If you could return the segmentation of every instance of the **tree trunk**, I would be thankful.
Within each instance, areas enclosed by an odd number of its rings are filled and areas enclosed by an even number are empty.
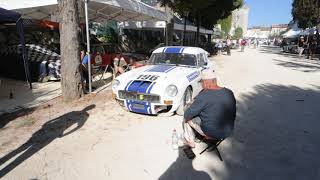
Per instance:
[[[212,35],[210,34],[208,34],[208,43],[211,43],[212,41]]]
[[[168,44],[166,45],[171,46],[173,45],[174,27],[174,22],[173,18],[171,19],[170,20],[168,24],[167,22],[167,36]]]
[[[200,18],[198,14],[197,16],[197,23],[196,21],[197,26],[196,39],[196,46],[199,46],[200,32]]]
[[[186,41],[185,43],[186,39],[185,41],[186,37],[186,26],[187,20],[187,16],[184,16],[184,27],[183,34],[182,45],[185,46],[186,45]]]
[[[61,65],[61,77],[62,75],[61,83],[62,95],[65,101],[70,101],[78,99],[82,96],[83,92],[81,80],[80,62],[79,33],[80,29],[79,24],[79,15],[78,0],[58,0],[59,7],[60,11],[60,39]]]

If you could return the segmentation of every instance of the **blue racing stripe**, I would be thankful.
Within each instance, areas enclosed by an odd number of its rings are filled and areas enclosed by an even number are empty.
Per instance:
[[[143,102],[131,100],[127,100],[126,102],[127,106],[127,108],[131,111],[138,113],[146,114],[150,114],[152,113],[151,108],[151,104],[147,102]],[[137,108],[134,106],[138,105],[143,106],[143,110],[142,108]]]
[[[140,86],[143,82],[141,81],[133,81],[127,89],[127,91],[133,92],[137,92]]]
[[[165,72],[174,67],[171,66],[159,65],[155,66],[150,69],[146,71],[148,72]]]
[[[176,68],[176,66],[173,66],[173,67],[165,71],[165,73],[167,73]]]
[[[152,83],[148,81],[134,81],[128,86],[127,91],[131,92],[146,93],[147,93],[147,91],[151,85]]]
[[[151,103],[147,102],[140,101],[134,100],[126,100],[126,107],[127,107],[129,111],[146,114],[152,114]],[[148,81],[134,81],[131,83],[129,82],[130,85],[127,87],[128,91],[134,92],[141,93],[149,94],[151,91],[155,83],[155,82],[152,83]]]
[[[190,82],[197,78],[200,74],[197,70],[196,72],[194,72],[188,75],[187,78],[189,82]]]
[[[147,90],[151,84],[150,82],[145,81],[143,82],[142,83],[138,89],[138,91],[136,92],[141,93],[146,93],[147,91]]]
[[[181,53],[181,50],[184,48],[180,47],[170,47],[166,49],[165,52],[166,53]]]
[[[130,81],[129,81],[127,85],[126,85],[124,90],[127,90],[128,86],[132,83],[133,80],[132,80]]]
[[[156,83],[154,83],[156,82],[152,83],[150,87],[149,88],[148,90],[147,88],[147,94],[151,94],[150,93],[153,87]]]

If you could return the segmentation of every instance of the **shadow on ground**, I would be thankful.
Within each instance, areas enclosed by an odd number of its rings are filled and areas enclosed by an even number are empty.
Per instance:
[[[290,68],[290,69],[299,71],[304,72],[316,72],[320,71],[320,62],[318,58],[316,58],[313,60],[306,59],[305,57],[299,58],[297,54],[294,54],[282,52],[281,48],[277,47],[272,47],[264,46],[259,49],[260,52],[268,54],[274,54],[279,55],[278,57],[273,59],[276,63],[278,65],[286,68]],[[287,58],[282,58],[285,57]]]
[[[212,171],[217,179],[228,180],[245,180],[252,179],[267,180],[271,179],[276,180],[320,179],[320,160],[318,157],[320,153],[320,123],[319,119],[320,115],[319,107],[320,101],[320,87],[315,85],[313,89],[304,89],[293,86],[286,86],[269,84],[255,86],[254,92],[244,94],[238,98],[238,111],[234,134],[221,145],[220,150],[222,156],[224,160],[222,163],[223,168],[215,166],[210,167]],[[212,157],[217,155],[215,153],[211,153]]]
[[[189,160],[185,155],[182,149],[180,147],[178,157],[174,163],[157,179],[162,180],[185,180],[189,179],[200,180],[211,180],[209,174],[203,171],[198,171],[194,169],[192,164],[192,160]]]
[[[281,48],[279,47],[269,46],[271,47],[265,46],[261,47],[260,46],[259,51],[262,53],[271,54],[275,54],[283,56],[283,57],[296,58],[298,57],[298,54],[287,53],[283,52]]]
[[[36,108],[31,108],[27,109],[22,109],[12,113],[8,113],[2,114],[0,116],[0,131],[3,127],[4,129],[8,123],[20,117],[25,116],[29,114],[30,114],[35,111]]]
[[[293,70],[295,70],[303,72],[316,72],[320,71],[320,63],[319,65],[303,62],[299,61],[291,62],[293,61],[288,61],[277,59],[273,59],[276,63],[277,65],[292,69]]]
[[[56,139],[61,138],[70,134],[76,131],[82,127],[85,123],[89,116],[90,115],[86,112],[96,107],[94,105],[90,105],[85,108],[81,111],[73,111],[51,120],[45,123],[42,128],[35,132],[29,140],[16,149],[12,151],[8,154],[0,158],[0,166],[2,166],[6,163],[9,163],[3,167],[0,171],[0,179],[7,174],[26,160],[46,146]],[[17,156],[14,160],[13,158],[16,156]],[[11,162],[7,162],[11,160],[13,159]]]

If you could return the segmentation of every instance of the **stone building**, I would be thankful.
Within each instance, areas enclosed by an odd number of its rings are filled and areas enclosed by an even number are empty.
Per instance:
[[[235,31],[236,28],[241,27],[243,31],[243,34],[246,34],[248,27],[248,21],[250,8],[246,5],[243,5],[241,8],[237,9],[232,12],[232,24],[230,32],[233,35]]]

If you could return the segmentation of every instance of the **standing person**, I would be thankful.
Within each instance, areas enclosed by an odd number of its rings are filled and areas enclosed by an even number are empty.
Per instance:
[[[254,43],[253,41],[254,45],[254,49],[258,48],[257,47],[257,39],[254,39]]]
[[[217,81],[215,75],[212,71],[208,70],[204,70],[201,74],[201,81],[203,89],[197,96],[192,104],[186,110],[184,114],[184,120],[183,124],[184,136],[187,145],[194,149],[195,145],[195,131],[202,136],[207,139],[222,139],[230,136],[233,131],[234,127],[234,123],[236,116],[236,101],[234,95],[232,91],[226,88],[218,86]]]
[[[310,54],[309,56],[310,60],[313,60],[317,47],[317,38],[314,34],[309,42],[309,54]]]
[[[115,77],[120,74],[123,74],[125,71],[125,66],[127,66],[127,63],[122,55],[121,51],[113,60],[114,68],[114,77]]]
[[[231,56],[231,48],[232,42],[230,36],[228,36],[226,41],[227,55]]]
[[[85,50],[81,50],[81,65],[82,77],[83,87],[84,89],[88,89],[89,87],[89,75],[88,70],[89,56],[90,55],[86,54]]]
[[[218,54],[221,54],[222,53],[223,45],[222,41],[220,39],[219,42],[217,44]]]
[[[305,43],[304,38],[305,37],[301,36],[298,41],[298,49],[299,57],[303,57],[302,56],[304,49]]]
[[[244,52],[245,47],[247,43],[248,42],[244,39],[242,39],[241,42],[241,52]]]

